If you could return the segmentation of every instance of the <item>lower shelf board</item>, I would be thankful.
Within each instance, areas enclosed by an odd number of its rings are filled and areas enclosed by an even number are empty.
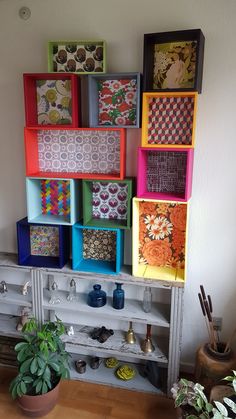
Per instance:
[[[163,391],[152,384],[147,377],[140,376],[140,368],[141,366],[137,364],[120,361],[118,365],[119,366],[126,364],[130,366],[135,369],[135,374],[134,378],[128,381],[122,380],[116,377],[115,372],[117,368],[107,368],[105,365],[105,358],[100,358],[100,364],[98,369],[92,369],[90,366],[90,361],[91,357],[86,356],[82,355],[77,355],[73,354],[70,361],[70,373],[71,379],[76,380],[89,382],[99,384],[108,385],[114,387],[124,388],[128,390],[146,392],[150,393],[163,394]],[[75,360],[84,360],[86,363],[86,369],[85,373],[81,374],[76,371],[75,366]]]
[[[21,332],[18,332],[16,329],[17,324],[19,320],[19,317],[8,314],[0,314],[0,334],[1,336],[16,337],[21,337]]]
[[[156,349],[151,353],[144,353],[140,347],[140,343],[144,336],[140,336],[136,334],[136,343],[130,344],[126,343],[124,332],[117,330],[114,331],[114,335],[109,337],[104,343],[99,343],[97,339],[93,339],[89,336],[94,328],[90,326],[73,325],[74,335],[64,335],[63,339],[66,344],[66,349],[72,353],[82,353],[92,349],[94,353],[105,353],[117,357],[122,356],[127,358],[148,360],[157,362],[166,366],[168,364],[167,353],[167,343],[166,339],[162,337],[157,339],[153,339],[153,343]]]

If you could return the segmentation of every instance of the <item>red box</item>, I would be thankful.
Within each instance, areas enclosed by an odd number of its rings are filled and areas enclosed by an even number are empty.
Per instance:
[[[25,146],[26,176],[33,177],[61,178],[82,179],[100,179],[123,180],[125,176],[125,129],[121,128],[70,128],[58,130],[58,127],[43,128],[35,127],[25,128]]]
[[[54,127],[59,128],[80,127],[80,80],[77,75],[60,73],[56,74],[48,73],[35,73],[31,74],[23,74],[24,88],[25,112],[25,118],[26,126],[31,127],[36,127],[38,126],[48,128]]]

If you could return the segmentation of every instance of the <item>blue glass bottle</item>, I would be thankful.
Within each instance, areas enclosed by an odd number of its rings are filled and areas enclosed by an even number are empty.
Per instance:
[[[123,284],[121,283],[116,283],[116,287],[117,287],[113,292],[113,308],[118,309],[123,309],[124,307],[125,294],[123,289],[121,288]]]
[[[89,292],[87,300],[87,304],[92,307],[101,307],[105,305],[107,300],[106,297],[106,292],[102,290],[101,289],[101,285],[97,284],[96,283],[93,287],[93,290]]]

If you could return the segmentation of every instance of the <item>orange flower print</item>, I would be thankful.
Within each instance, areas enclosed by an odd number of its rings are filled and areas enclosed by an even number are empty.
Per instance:
[[[142,220],[141,222],[140,220],[139,227],[139,242],[140,244],[145,242],[144,241],[144,240],[147,229],[147,227]]]
[[[169,204],[162,203],[158,203],[157,205],[157,209],[158,215],[162,215],[166,216],[168,208],[169,208]]]
[[[154,266],[166,266],[167,261],[172,257],[172,254],[170,244],[168,240],[169,239],[167,239],[159,241],[160,240],[153,240],[144,244],[143,249],[143,256],[146,260],[149,265]]]
[[[185,237],[185,232],[179,230],[175,230],[172,235],[172,247],[176,256],[178,256],[182,253],[184,253]]]
[[[177,230],[185,231],[186,225],[186,216],[187,210],[185,205],[176,205],[175,207],[171,208],[170,209],[170,219],[175,228],[179,229]]]
[[[140,214],[149,215],[156,215],[156,207],[155,203],[149,202],[147,202],[143,201],[145,202],[140,202],[139,206],[139,210]]]

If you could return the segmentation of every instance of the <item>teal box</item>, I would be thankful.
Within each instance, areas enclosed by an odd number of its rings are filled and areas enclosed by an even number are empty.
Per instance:
[[[122,230],[114,228],[108,228],[83,226],[81,223],[75,223],[72,228],[72,269],[77,271],[92,272],[106,274],[118,274],[120,271],[123,263],[124,243],[124,234]]]
[[[81,180],[70,179],[66,178],[61,179],[55,178],[28,178],[26,180],[26,186],[27,206],[28,222],[37,223],[50,224],[73,225],[82,218],[82,197]]]

